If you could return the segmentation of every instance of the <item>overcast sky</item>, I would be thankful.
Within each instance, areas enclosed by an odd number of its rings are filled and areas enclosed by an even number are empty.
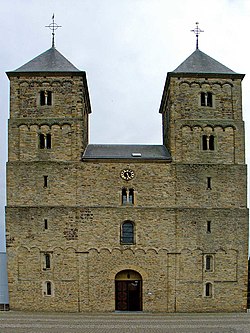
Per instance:
[[[90,117],[90,143],[139,143],[162,144],[161,117],[158,111],[167,72],[173,70],[195,50],[195,34],[189,31],[194,29],[196,20],[200,23],[200,28],[204,31],[199,38],[199,49],[236,72],[246,74],[243,84],[243,114],[246,126],[247,163],[250,157],[250,110],[250,48],[249,44],[250,20],[250,0],[242,0],[125,0],[0,0],[0,110],[1,114],[0,135],[0,251],[4,250],[5,165],[7,158],[7,122],[9,111],[9,82],[4,72],[14,70],[51,47],[51,31],[45,26],[50,24],[53,13],[55,13],[55,22],[63,27],[56,31],[56,48],[79,69],[87,72],[88,83],[92,107],[92,113]]]

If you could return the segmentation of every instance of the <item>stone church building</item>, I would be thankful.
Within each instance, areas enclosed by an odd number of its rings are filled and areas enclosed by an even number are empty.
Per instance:
[[[173,71],[168,73],[159,110],[162,116],[163,145],[90,144],[88,138],[88,121],[91,109],[86,73],[75,68],[54,46],[16,70],[7,73],[10,83],[10,117],[8,126],[7,199],[6,211],[9,297],[10,308],[17,310],[84,312],[142,311],[149,312],[183,312],[246,311],[247,290],[248,226],[247,189],[241,85],[244,75],[236,73],[197,49],[179,66]]]

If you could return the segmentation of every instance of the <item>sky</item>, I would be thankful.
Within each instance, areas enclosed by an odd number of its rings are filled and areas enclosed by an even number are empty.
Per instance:
[[[55,22],[62,27],[56,31],[55,43],[58,50],[80,70],[86,71],[92,108],[90,119],[90,143],[127,143],[162,144],[161,117],[159,110],[162,93],[167,73],[173,70],[195,50],[195,35],[192,31],[198,21],[200,29],[204,30],[199,39],[199,49],[236,72],[246,74],[243,83],[243,116],[246,128],[246,162],[250,161],[250,45],[249,41],[250,21],[250,0],[174,0],[4,0],[0,0],[0,109],[1,114],[0,125],[0,252],[5,250],[4,232],[5,182],[5,167],[7,159],[7,122],[9,114],[9,83],[5,72],[16,69],[51,47],[51,31],[45,27],[51,23],[53,12],[55,16]]]

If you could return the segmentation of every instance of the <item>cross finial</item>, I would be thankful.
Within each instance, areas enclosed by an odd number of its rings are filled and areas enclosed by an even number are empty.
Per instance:
[[[199,28],[199,22],[196,22],[196,28],[192,30],[191,31],[195,33],[196,37],[196,49],[198,49],[198,44],[199,36],[201,32],[205,32]]]
[[[47,26],[45,27],[48,27],[51,31],[52,29],[52,47],[55,47],[55,30],[56,30],[61,27],[62,26],[60,26],[56,24],[54,19],[55,15],[53,13],[52,19],[52,23],[51,23]]]

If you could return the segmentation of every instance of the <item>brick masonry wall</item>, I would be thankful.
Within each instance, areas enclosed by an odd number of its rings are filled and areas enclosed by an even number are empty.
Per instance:
[[[60,75],[42,76],[25,75],[21,77],[11,77],[11,107],[9,125],[9,159],[7,165],[7,204],[6,213],[10,306],[17,310],[66,311],[115,311],[115,280],[118,273],[125,270],[135,271],[142,277],[142,311],[163,312],[233,311],[246,311],[248,212],[246,205],[246,167],[244,163],[244,126],[241,113],[241,86],[239,80],[197,78],[171,79],[169,97],[163,114],[164,140],[172,155],[173,162],[133,160],[105,160],[80,161],[88,140],[88,119],[87,90],[81,76]],[[130,245],[121,244],[121,225],[126,220],[133,221],[135,242]],[[213,108],[199,107],[199,93],[208,90],[213,92],[214,104]],[[216,138],[214,151],[202,151],[201,138],[204,133],[208,135],[212,133]],[[39,92],[45,89],[52,91],[52,106],[39,106]],[[48,149],[39,149],[38,133],[52,134],[52,147]],[[122,204],[122,188],[134,189],[134,204]],[[128,168],[134,170],[135,176],[131,181],[124,181],[120,176],[121,171]],[[210,298],[205,296],[205,283],[212,283],[212,292]],[[206,255],[212,258],[211,270],[206,269]],[[46,295],[46,282],[51,282],[51,296]],[[50,267],[46,267],[45,254],[50,256]]]
[[[10,82],[11,86],[10,97],[9,142],[9,160],[79,160],[88,142],[88,109],[88,93],[84,84],[84,79],[82,76],[60,75],[55,75],[41,77],[31,76],[23,74],[23,76],[14,77],[10,76]],[[52,149],[46,152],[38,150],[38,133],[52,133]],[[40,105],[40,92],[45,90],[52,91],[52,105]]]
[[[177,162],[208,163],[212,160],[208,152],[201,152],[202,148],[202,134],[213,134],[215,137],[215,151],[213,152],[212,161],[216,163],[244,163],[244,125],[242,121],[241,86],[241,80],[231,78],[206,78],[198,77],[194,78],[186,77],[177,78],[172,76],[168,87],[169,91],[163,112],[163,133],[164,141],[171,153],[172,158]],[[212,107],[206,106],[201,106],[201,92],[211,92],[213,97],[213,103]]]

